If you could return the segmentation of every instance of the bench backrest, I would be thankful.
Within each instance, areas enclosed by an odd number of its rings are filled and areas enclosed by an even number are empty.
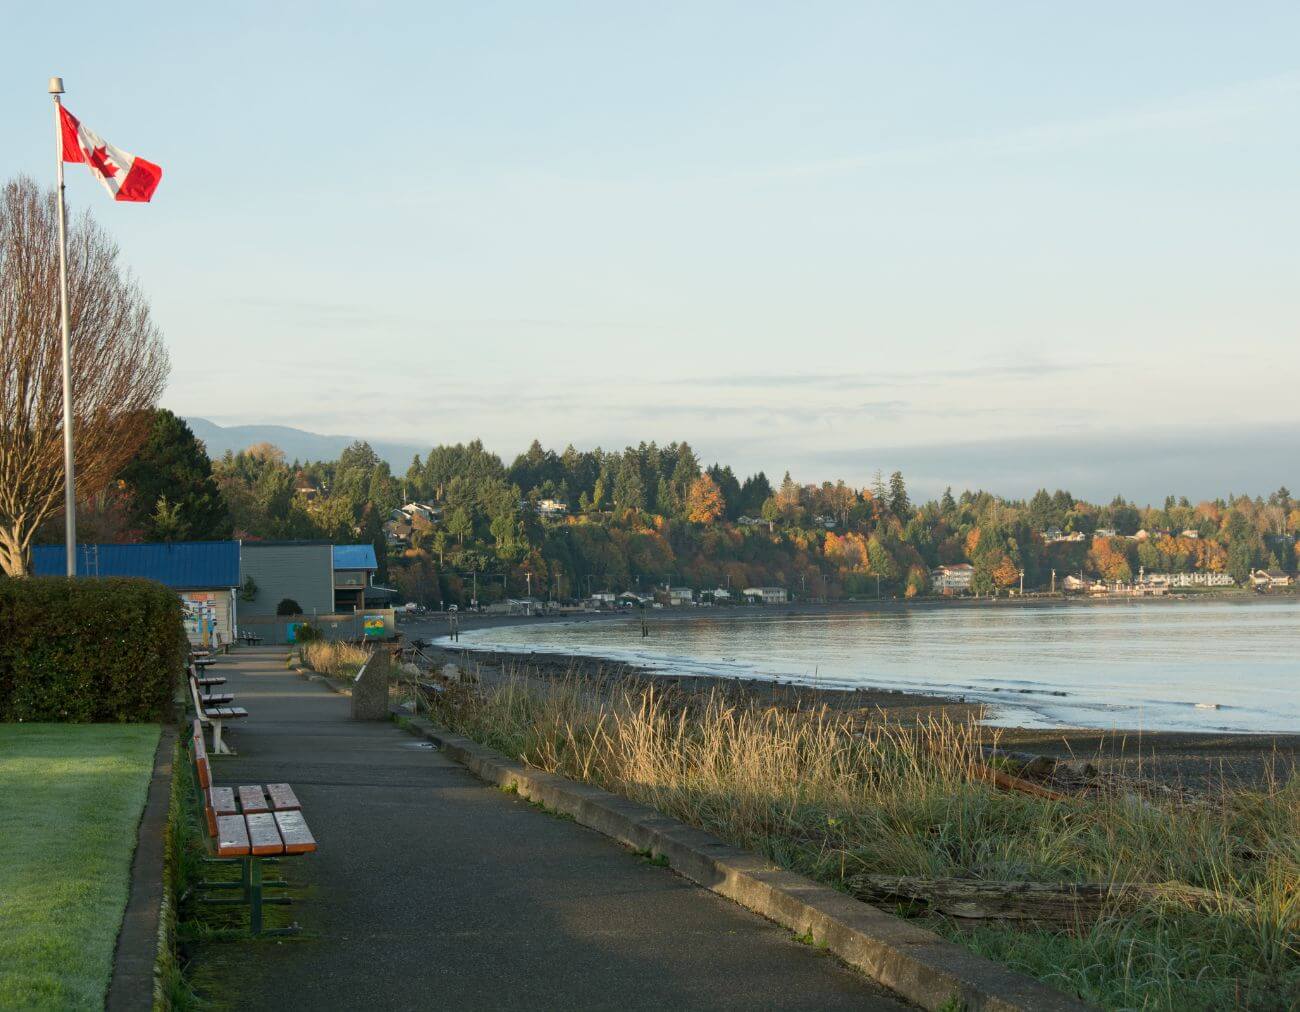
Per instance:
[[[190,664],[188,674],[188,681],[196,715],[200,718],[206,719],[207,716],[203,706],[200,689],[197,680],[197,673],[194,666]]]
[[[196,776],[200,788],[205,790],[211,787],[211,771],[204,738],[201,721],[197,718],[193,721],[192,740],[192,753]]]

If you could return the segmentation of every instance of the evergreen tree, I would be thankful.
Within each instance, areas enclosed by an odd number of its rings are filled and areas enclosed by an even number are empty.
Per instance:
[[[891,474],[889,481],[888,504],[889,511],[902,523],[906,524],[912,516],[912,508],[901,471],[896,471]]]
[[[724,515],[726,519],[733,521],[742,513],[742,487],[730,466],[723,466],[716,463],[706,471],[717,486],[726,504]]]
[[[129,525],[141,529],[147,539],[170,540],[217,540],[231,537],[232,523],[226,503],[213,476],[211,463],[203,447],[185,421],[166,409],[158,409],[149,436],[139,452],[118,474],[135,500]],[[159,505],[164,498],[168,506],[160,514]],[[156,517],[166,517],[165,526],[159,526]]]
[[[624,458],[614,485],[612,496],[615,507],[622,510],[630,509],[643,511],[646,507],[645,488],[639,464],[634,455],[628,454]]]
[[[773,493],[772,487],[765,473],[761,471],[756,474],[746,478],[741,489],[739,515],[743,514],[755,517],[760,515],[764,505]]]
[[[878,468],[874,473],[871,488],[871,496],[874,502],[877,513],[888,509],[888,493],[882,473]]]
[[[953,497],[951,488],[950,486],[945,489],[940,501],[940,513],[946,519],[951,517],[956,511],[957,505]]]

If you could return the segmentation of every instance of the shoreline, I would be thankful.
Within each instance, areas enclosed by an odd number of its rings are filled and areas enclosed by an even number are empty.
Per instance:
[[[567,658],[569,664],[591,660],[607,668],[639,669],[647,673],[728,682],[738,679],[761,686],[769,683],[797,685],[820,691],[872,692],[965,706],[983,705],[985,723],[1016,731],[1091,731],[1097,734],[1186,734],[1283,738],[1300,735],[1292,720],[1245,719],[1182,719],[1183,708],[1225,709],[1200,700],[1216,698],[1200,672],[1199,690],[1208,695],[1152,701],[1168,708],[1168,719],[1153,721],[1142,699],[1126,697],[1124,685],[1113,686],[1119,696],[1089,692],[1079,669],[1059,685],[1029,672],[990,678],[987,670],[964,680],[954,669],[941,674],[904,664],[896,678],[883,669],[863,678],[835,668],[817,678],[811,659],[804,669],[787,657],[782,663],[764,663],[768,655],[749,652],[740,664],[732,657],[698,657],[686,648],[674,653],[652,645],[654,630],[682,623],[726,622],[745,640],[744,624],[807,618],[845,619],[869,615],[938,614],[937,609],[1007,606],[1038,611],[1061,608],[1091,609],[1178,603],[1300,609],[1300,596],[1218,592],[1173,598],[1100,600],[976,599],[827,603],[803,602],[780,605],[664,608],[651,611],[575,612],[527,616],[456,613],[458,633],[466,633],[466,642],[438,644],[475,652],[525,654]],[[432,642],[448,636],[452,614],[438,613],[402,623],[407,635]],[[594,633],[574,644],[562,630],[591,622],[618,622],[630,628],[626,643],[620,634]],[[491,637],[479,638],[490,629],[559,626],[554,635]],[[634,636],[637,622],[649,623],[652,640],[639,640]],[[1234,624],[1222,611],[1216,621]],[[1176,669],[1160,673],[1177,680]],[[973,662],[987,669],[988,657]]]
[[[1090,728],[1039,728],[1005,727],[982,724],[984,741],[1011,750],[1091,763],[1104,771],[1176,787],[1207,789],[1219,783],[1244,784],[1266,789],[1291,779],[1300,765],[1300,734],[1228,733],[1185,731],[1121,731]],[[940,694],[878,688],[840,689],[808,686],[784,681],[736,677],[676,675],[601,656],[515,651],[471,650],[450,645],[435,645],[436,655],[467,670],[471,664],[489,681],[518,675],[549,680],[575,677],[592,682],[627,679],[653,683],[700,698],[719,691],[732,703],[807,709],[822,706],[869,721],[882,719],[897,723],[943,719],[961,722],[980,719],[986,704]]]
[[[601,620],[635,617],[643,613],[649,617],[674,621],[702,616],[755,617],[776,614],[848,614],[940,609],[1001,608],[1093,608],[1218,603],[1246,606],[1273,603],[1300,604],[1300,592],[1259,593],[1240,587],[1146,597],[1031,594],[1007,597],[926,597],[910,599],[869,599],[826,601],[793,601],[777,605],[755,605],[733,604],[604,611],[578,611],[530,615],[496,615],[474,612],[430,612],[404,624],[446,624],[451,615],[458,617],[463,631],[512,625]]]
[[[1300,733],[1279,733],[1153,730],[1129,731],[1081,727],[983,726],[985,738],[1007,748],[1065,759],[1087,760],[1106,770],[1171,784],[1205,787],[1224,781],[1264,786],[1291,778],[1300,762]],[[601,655],[546,651],[498,650],[437,642],[430,652],[461,666],[477,665],[499,678],[520,669],[544,678],[575,676],[589,680],[633,678],[669,686],[673,691],[702,695],[721,690],[739,703],[802,708],[821,705],[862,715],[863,719],[905,721],[933,719],[980,720],[986,713],[988,704],[941,692],[873,687],[842,688],[814,686],[788,680],[735,676],[676,674]],[[463,615],[461,631],[511,626],[629,619],[628,613],[586,613],[551,617]],[[688,621],[701,616],[751,611],[756,619],[764,614],[836,614],[849,610],[837,606],[803,605],[792,608],[694,609],[665,616],[674,621]],[[429,621],[406,624],[408,635],[424,639],[446,635],[445,615]]]

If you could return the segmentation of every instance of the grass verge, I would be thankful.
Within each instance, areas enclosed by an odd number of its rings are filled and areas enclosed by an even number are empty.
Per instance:
[[[130,869],[159,734],[158,725],[0,724],[0,952],[0,1008],[102,1008],[111,976],[115,946],[128,894]]]
[[[524,679],[489,687],[452,687],[429,700],[432,718],[448,728],[537,767],[593,784],[639,801],[834,887],[853,893],[855,878],[871,874],[1023,882],[1182,883],[1211,891],[1217,901],[1197,909],[1159,900],[1105,910],[1099,919],[1064,924],[966,921],[925,913],[926,924],[952,939],[1093,1004],[1122,1009],[1293,1008],[1300,997],[1300,782],[1275,783],[1260,789],[1228,788],[1191,800],[1155,800],[1119,789],[1068,802],[1002,792],[972,776],[980,757],[978,728],[945,721],[859,726],[832,712],[737,706],[715,696],[699,704],[668,707],[652,685],[616,688],[602,696],[583,684]]]

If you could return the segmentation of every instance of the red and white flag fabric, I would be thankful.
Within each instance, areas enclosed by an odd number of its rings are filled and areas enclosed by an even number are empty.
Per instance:
[[[60,104],[61,129],[60,136],[62,161],[70,163],[85,163],[113,198],[117,201],[146,202],[150,200],[161,179],[162,171],[158,165],[133,155],[109,144],[86,127]]]

